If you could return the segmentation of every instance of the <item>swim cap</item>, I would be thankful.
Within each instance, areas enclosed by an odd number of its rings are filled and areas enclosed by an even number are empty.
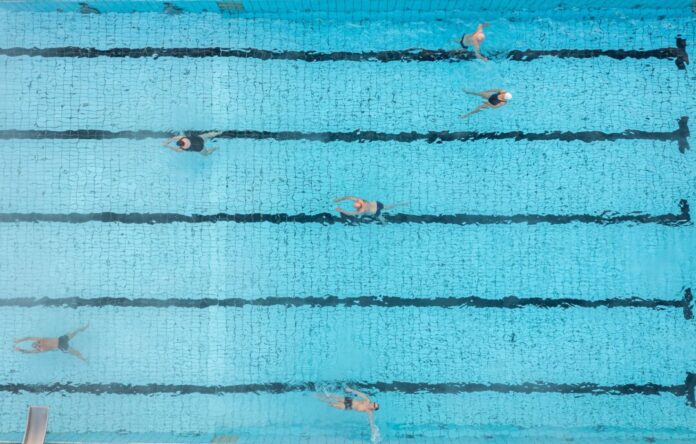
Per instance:
[[[504,93],[503,97],[505,100],[509,100],[512,99],[512,94],[509,92],[505,92],[505,95]]]

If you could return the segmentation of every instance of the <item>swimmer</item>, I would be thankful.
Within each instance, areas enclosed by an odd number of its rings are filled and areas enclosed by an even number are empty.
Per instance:
[[[354,394],[358,397],[345,396],[330,394],[316,394],[317,398],[331,406],[337,409],[344,410],[351,410],[364,413],[367,413],[372,435],[374,437],[377,431],[374,419],[374,412],[380,409],[379,403],[371,401],[367,395],[357,390],[347,387],[346,386],[345,391]]]
[[[353,200],[353,207],[357,211],[346,211],[340,207],[336,207],[335,210],[344,215],[349,216],[370,216],[383,222],[382,212],[400,206],[404,206],[408,203],[401,203],[390,205],[386,205],[378,201],[369,201],[353,196],[345,196],[340,198],[336,198],[333,202],[339,202],[347,200]]]
[[[204,148],[204,144],[205,140],[214,138],[221,134],[221,132],[209,132],[198,135],[181,135],[172,137],[163,142],[162,145],[177,152],[181,152],[185,151],[192,152],[200,152],[201,154],[206,156],[212,154],[217,148],[212,147],[210,148]],[[171,142],[176,142],[176,146],[170,146]]]
[[[69,341],[73,339],[76,335],[89,327],[89,323],[77,329],[72,332],[57,338],[27,337],[14,340],[15,345],[13,350],[25,353],[39,353],[58,350],[68,353],[80,359],[85,362],[88,362],[81,354],[80,352],[70,346]],[[17,344],[27,341],[33,341],[31,345],[33,349],[25,349],[18,346]]]
[[[475,32],[468,34],[463,35],[459,42],[463,49],[467,50],[469,46],[473,47],[475,56],[479,59],[483,61],[488,61],[489,59],[481,55],[480,50],[480,46],[485,39],[485,35],[483,31],[483,28],[490,26],[487,22],[482,24],[479,24]]]
[[[477,95],[487,100],[470,112],[461,116],[462,118],[466,118],[487,108],[499,108],[503,106],[512,98],[512,94],[504,90],[493,89],[480,92],[474,92],[464,91],[468,94]]]

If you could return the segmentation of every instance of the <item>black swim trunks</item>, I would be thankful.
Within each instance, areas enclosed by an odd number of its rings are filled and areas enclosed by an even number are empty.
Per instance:
[[[384,204],[378,201],[376,201],[376,205],[377,209],[374,215],[374,217],[378,218],[381,214],[383,209],[384,209]]]
[[[62,351],[67,353],[70,347],[69,342],[70,339],[69,336],[65,335],[58,337],[58,348]]]
[[[198,136],[194,135],[187,135],[186,138],[188,138],[191,144],[189,148],[184,151],[187,151],[200,152],[203,150],[204,146],[204,139]]]
[[[344,397],[344,409],[347,410],[352,410],[352,408],[353,398],[349,397]]]
[[[496,94],[492,94],[488,99],[488,101],[491,105],[495,106],[501,103],[502,102],[499,97],[499,93],[494,93]]]

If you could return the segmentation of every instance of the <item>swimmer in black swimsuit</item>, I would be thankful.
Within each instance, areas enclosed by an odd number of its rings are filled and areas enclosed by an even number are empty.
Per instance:
[[[383,212],[396,207],[408,205],[408,203],[399,203],[390,205],[386,205],[378,201],[369,201],[353,196],[345,196],[340,198],[335,199],[334,202],[339,202],[347,200],[353,200],[353,207],[357,211],[347,211],[338,206],[334,209],[344,215],[353,217],[358,216],[370,216],[383,222],[385,218],[381,217]]]
[[[493,89],[480,92],[474,92],[464,91],[468,94],[479,96],[487,100],[470,112],[461,116],[463,118],[467,118],[471,115],[477,113],[486,108],[499,108],[503,106],[512,98],[512,94],[504,90]]]
[[[344,396],[332,394],[316,394],[317,398],[335,408],[342,410],[350,410],[360,412],[367,413],[372,434],[374,437],[377,431],[374,421],[374,411],[379,410],[380,406],[378,403],[374,402],[364,393],[346,386],[345,390],[357,396],[357,397]]]
[[[483,28],[490,26],[487,22],[482,24],[479,24],[476,31],[472,33],[463,35],[459,42],[463,49],[468,50],[468,46],[473,47],[475,56],[479,59],[483,61],[488,61],[488,58],[481,55],[480,50],[480,46],[485,39],[485,35],[483,31]]]
[[[172,137],[163,142],[162,145],[177,152],[181,152],[185,151],[190,152],[199,152],[203,155],[209,155],[217,149],[213,147],[208,148],[204,148],[204,144],[205,140],[214,138],[223,133],[220,132],[208,132],[198,135],[181,135]],[[170,145],[172,142],[176,142],[176,147]]]
[[[75,337],[79,333],[83,331],[89,327],[89,323],[84,326],[58,338],[26,337],[14,340],[15,345],[14,350],[24,353],[39,353],[58,350],[68,353],[86,362],[88,361],[82,356],[80,352],[70,346],[69,341]],[[18,346],[17,344],[25,341],[32,341],[32,349],[25,349]]]

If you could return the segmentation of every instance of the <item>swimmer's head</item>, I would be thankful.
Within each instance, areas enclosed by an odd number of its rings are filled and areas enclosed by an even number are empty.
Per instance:
[[[32,348],[36,350],[40,350],[41,348],[41,347],[38,341],[32,343]]]
[[[503,99],[507,101],[508,100],[512,99],[512,94],[509,92],[505,92],[503,95]]]
[[[185,145],[184,139],[182,138],[183,139],[179,139],[176,143],[177,146],[182,147]]]
[[[364,204],[365,203],[361,200],[359,200],[354,202],[353,207],[356,209],[361,209]]]
[[[374,402],[372,405],[373,410],[379,410],[380,407],[378,403]]]

